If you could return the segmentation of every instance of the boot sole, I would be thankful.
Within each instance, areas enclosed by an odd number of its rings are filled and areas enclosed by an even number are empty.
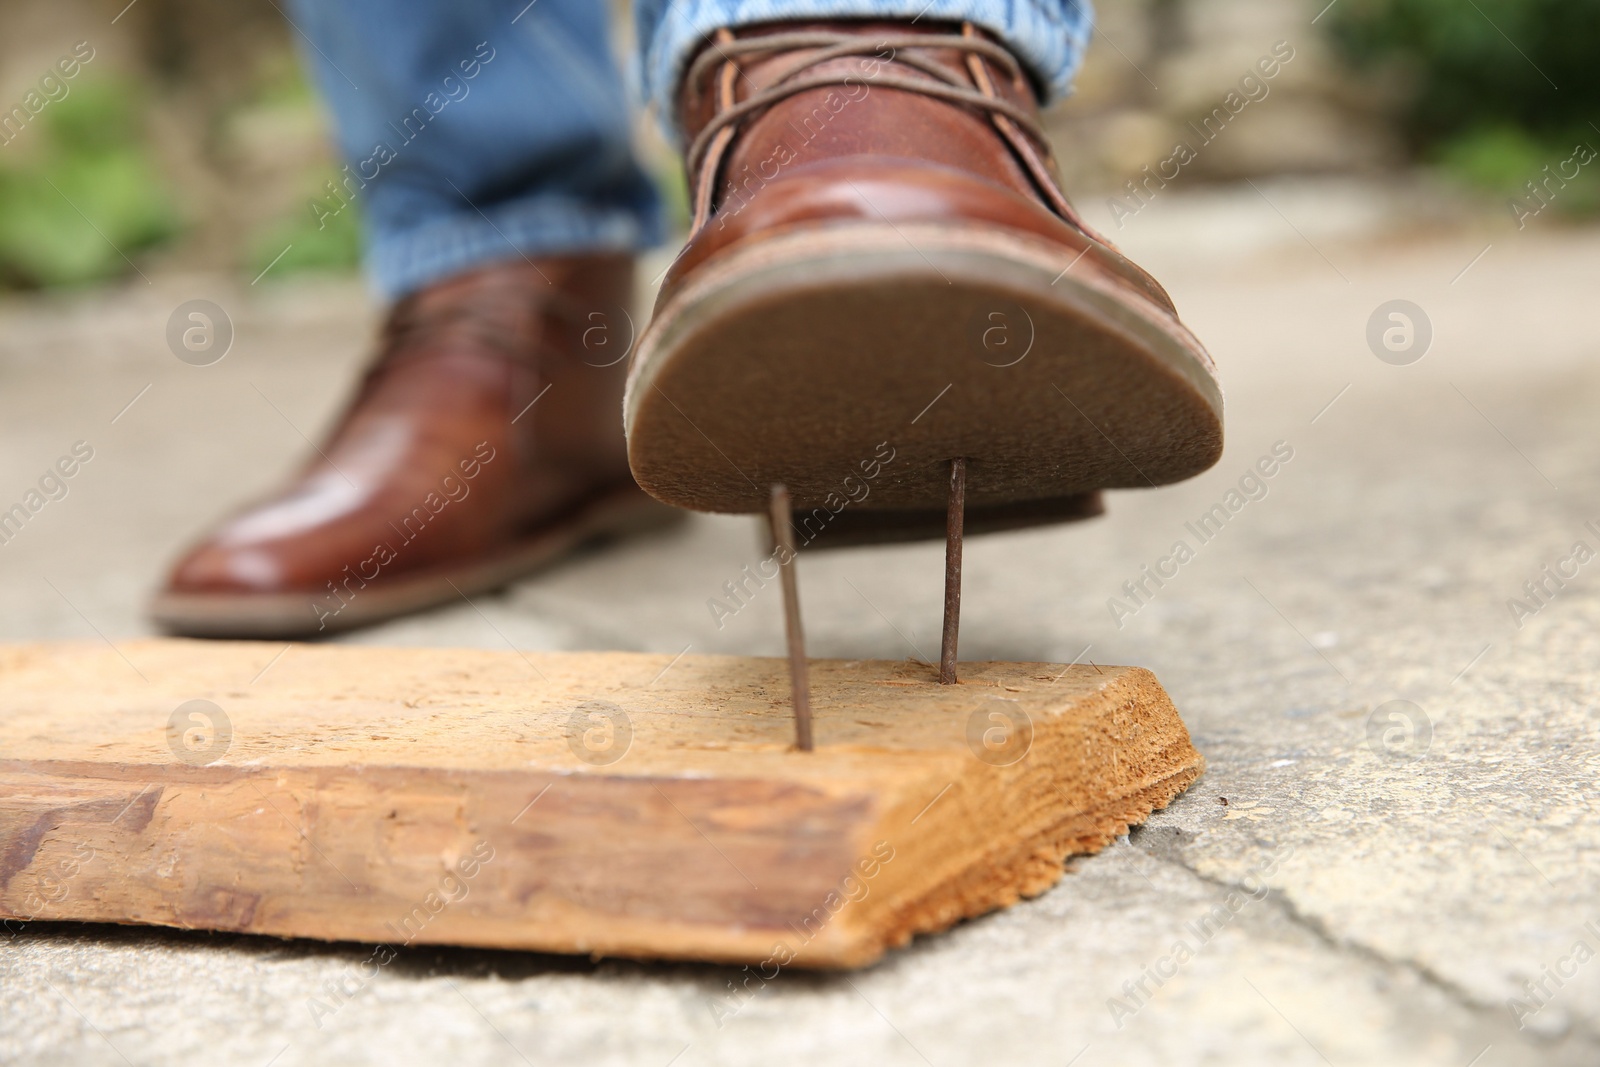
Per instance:
[[[846,507],[837,513],[820,514],[818,509],[796,516],[796,546],[803,550],[823,550],[924,541],[943,541],[947,535],[947,509],[854,509]],[[963,535],[968,537],[1044,525],[1086,520],[1104,515],[1104,503],[1098,491],[1068,497],[997,505],[968,506],[964,511]]]
[[[772,482],[785,483],[798,511],[860,509],[859,527],[896,525],[866,517],[881,510],[917,515],[922,537],[947,502],[950,458],[966,457],[969,509],[1015,509],[1012,526],[1080,517],[1096,509],[1083,495],[1104,488],[1160,485],[1193,476],[1215,463],[1222,449],[1222,396],[1203,348],[1179,323],[1087,269],[1073,273],[1071,256],[1049,242],[998,229],[872,223],[790,232],[726,252],[710,262],[659,312],[642,338],[623,401],[630,462],[638,484],[662,501],[703,512],[763,512]]]
[[[192,637],[306,639],[352,630],[499,588],[547,566],[585,545],[663,528],[683,519],[684,514],[643,496],[632,486],[620,490],[595,499],[565,520],[551,524],[504,551],[468,563],[430,568],[356,590],[337,612],[319,617],[313,604],[324,603],[333,595],[324,591],[247,594],[160,593],[151,600],[149,617],[169,633]]]

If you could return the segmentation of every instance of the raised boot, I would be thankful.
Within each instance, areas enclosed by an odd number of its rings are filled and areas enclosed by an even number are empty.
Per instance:
[[[771,24],[720,31],[689,67],[678,98],[695,219],[688,244],[669,272],[630,371],[625,408],[630,463],[640,485],[665,502],[706,511],[762,512],[774,482],[788,486],[802,539],[891,540],[944,535],[952,459],[965,459],[967,533],[1097,514],[1101,488],[1159,485],[1193,476],[1216,462],[1222,447],[1222,397],[1209,356],[1180,321],[1164,289],[1083,223],[1061,191],[1028,78],[1007,49],[970,25],[832,22]]]

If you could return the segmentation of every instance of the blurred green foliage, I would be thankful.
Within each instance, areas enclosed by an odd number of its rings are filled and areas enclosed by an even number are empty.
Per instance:
[[[146,109],[156,105],[135,80],[85,77],[71,82],[67,96],[49,102],[20,126],[15,118],[0,133],[0,290],[74,286],[133,274],[143,255],[198,234],[203,221],[183,214],[184,191],[172,185],[147,138]],[[237,244],[235,259],[252,279],[272,263],[270,281],[304,270],[348,271],[360,263],[359,210],[352,205],[319,228],[308,203],[323,196],[322,183],[337,176],[322,159],[289,180],[305,190],[288,208],[226,236]],[[217,120],[221,126],[240,118],[268,116],[267,136],[284,131],[297,138],[318,137],[319,106],[291,53],[262,59],[243,98],[219,108]]]
[[[291,214],[269,226],[251,240],[248,256],[252,278],[264,270],[280,256],[270,275],[276,277],[309,270],[350,270],[359,265],[362,235],[358,205],[352,204],[319,222],[308,207],[312,199],[327,199],[321,184],[327,180],[336,180],[342,175],[330,170],[307,183],[305,197]]]
[[[73,84],[68,96],[50,102],[0,150],[0,287],[28,287],[72,285],[116,276],[131,271],[129,259],[177,234],[181,221],[140,137],[138,94],[125,82],[86,80]]]
[[[302,192],[286,215],[276,218],[248,238],[245,257],[247,270],[253,279],[279,256],[268,278],[277,278],[303,271],[351,271],[360,265],[362,232],[358,202],[319,222],[310,207],[311,200],[328,201],[324,183],[342,178],[334,166],[309,172],[300,182]],[[320,112],[321,104],[296,57],[288,51],[264,58],[259,68],[254,93],[245,108],[257,111],[270,110]]]
[[[1513,196],[1543,175],[1543,168],[1570,158],[1576,144],[1600,145],[1600,65],[1595,54],[1600,38],[1600,0],[1342,0],[1328,14],[1333,39],[1358,69],[1397,76],[1406,93],[1405,130],[1416,153],[1480,188]],[[1557,205],[1568,210],[1595,209],[1600,200],[1600,169],[1591,163],[1557,198]]]

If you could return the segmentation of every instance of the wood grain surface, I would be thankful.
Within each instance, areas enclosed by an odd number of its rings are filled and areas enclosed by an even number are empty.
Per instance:
[[[786,668],[782,659],[621,653],[545,653],[149,640],[0,646],[0,918],[138,923],[386,944],[441,943],[583,954],[829,968],[862,966],[913,937],[1041,892],[1060,879],[1065,855],[1096,850],[1184,790],[1204,764],[1157,679],[1142,668],[963,662],[960,685],[938,686],[935,667],[915,662],[813,661],[810,676],[817,751],[793,751]]]

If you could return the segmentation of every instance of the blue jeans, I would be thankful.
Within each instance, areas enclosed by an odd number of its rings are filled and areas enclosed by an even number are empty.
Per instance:
[[[657,193],[632,152],[629,96],[611,53],[604,0],[292,0],[292,21],[334,117],[345,166],[334,194],[310,209],[320,220],[343,203],[359,202],[366,218],[366,269],[379,294],[391,299],[464,270],[500,260],[575,252],[637,249],[660,241],[663,227]],[[671,119],[677,78],[709,33],[719,27],[788,19],[860,16],[973,22],[998,34],[1053,99],[1067,93],[1091,31],[1090,0],[635,0],[640,83],[659,114]]]

